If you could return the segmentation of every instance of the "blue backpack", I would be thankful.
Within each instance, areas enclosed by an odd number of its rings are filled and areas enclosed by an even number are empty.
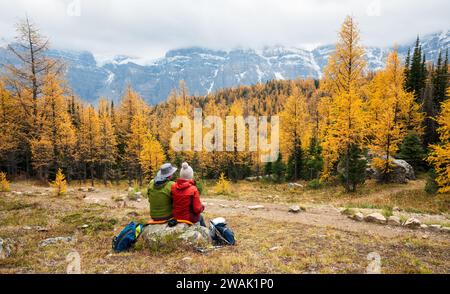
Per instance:
[[[112,241],[112,249],[117,253],[128,250],[130,248],[135,244],[141,234],[143,230],[144,225],[131,222],[121,231],[119,235],[114,237]]]
[[[221,218],[217,218],[210,221],[210,236],[212,240],[214,245],[218,246],[225,245],[235,245],[236,241],[235,240],[234,232],[229,228],[227,227],[225,219]]]

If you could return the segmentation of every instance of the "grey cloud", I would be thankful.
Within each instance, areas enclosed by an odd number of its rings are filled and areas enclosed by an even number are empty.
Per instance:
[[[0,0],[0,38],[11,39],[14,34],[14,23],[27,14],[38,24],[56,47],[91,50],[98,55],[109,56],[123,54],[151,59],[162,56],[166,50],[188,46],[201,46],[219,49],[228,49],[236,47],[259,47],[278,44],[289,46],[298,46],[308,44],[326,44],[334,42],[341,23],[347,13],[355,16],[360,26],[362,41],[368,45],[388,46],[396,42],[400,43],[411,39],[418,34],[424,34],[450,28],[449,20],[450,2],[446,0],[410,1],[369,0],[319,1],[293,0],[127,0],[18,0],[14,1]],[[80,16],[71,16],[67,13],[68,6],[80,3]]]

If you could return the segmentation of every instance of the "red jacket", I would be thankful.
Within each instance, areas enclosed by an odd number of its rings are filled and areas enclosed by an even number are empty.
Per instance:
[[[187,220],[193,223],[199,222],[198,221],[201,213],[203,212],[204,208],[200,200],[199,191],[195,185],[195,181],[192,180],[178,179],[174,185],[172,185],[173,209],[173,217],[178,220]]]

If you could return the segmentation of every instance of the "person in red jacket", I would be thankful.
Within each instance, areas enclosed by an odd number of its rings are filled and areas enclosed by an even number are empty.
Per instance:
[[[184,162],[180,171],[180,177],[172,187],[173,207],[172,213],[174,218],[177,220],[185,220],[194,223],[199,222],[201,226],[206,226],[203,218],[201,214],[204,210],[204,206],[200,200],[200,193],[196,186],[194,179],[194,173],[192,168],[185,162]]]

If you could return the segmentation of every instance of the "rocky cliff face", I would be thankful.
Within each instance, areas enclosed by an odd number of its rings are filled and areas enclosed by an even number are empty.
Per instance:
[[[249,85],[274,79],[317,78],[321,77],[329,55],[334,49],[333,45],[319,47],[310,51],[302,49],[277,46],[264,48],[260,50],[248,49],[237,49],[229,51],[213,50],[197,47],[171,50],[163,57],[150,64],[140,65],[131,58],[126,56],[119,56],[103,64],[98,64],[92,54],[86,51],[81,52],[65,50],[50,50],[49,56],[63,60],[67,64],[66,77],[75,93],[85,100],[94,103],[99,97],[103,96],[116,100],[120,98],[126,86],[130,85],[150,103],[154,104],[166,99],[171,90],[177,87],[180,80],[184,80],[189,90],[190,94],[203,95],[221,88],[242,85]],[[444,50],[450,47],[450,31],[427,35],[422,38],[422,46],[428,60],[436,61],[439,50]],[[377,70],[383,67],[387,54],[391,48],[367,47],[366,52],[369,70]],[[0,47],[0,64],[14,60],[5,49]],[[409,47],[413,47],[414,43],[398,46],[400,55],[404,58]]]

